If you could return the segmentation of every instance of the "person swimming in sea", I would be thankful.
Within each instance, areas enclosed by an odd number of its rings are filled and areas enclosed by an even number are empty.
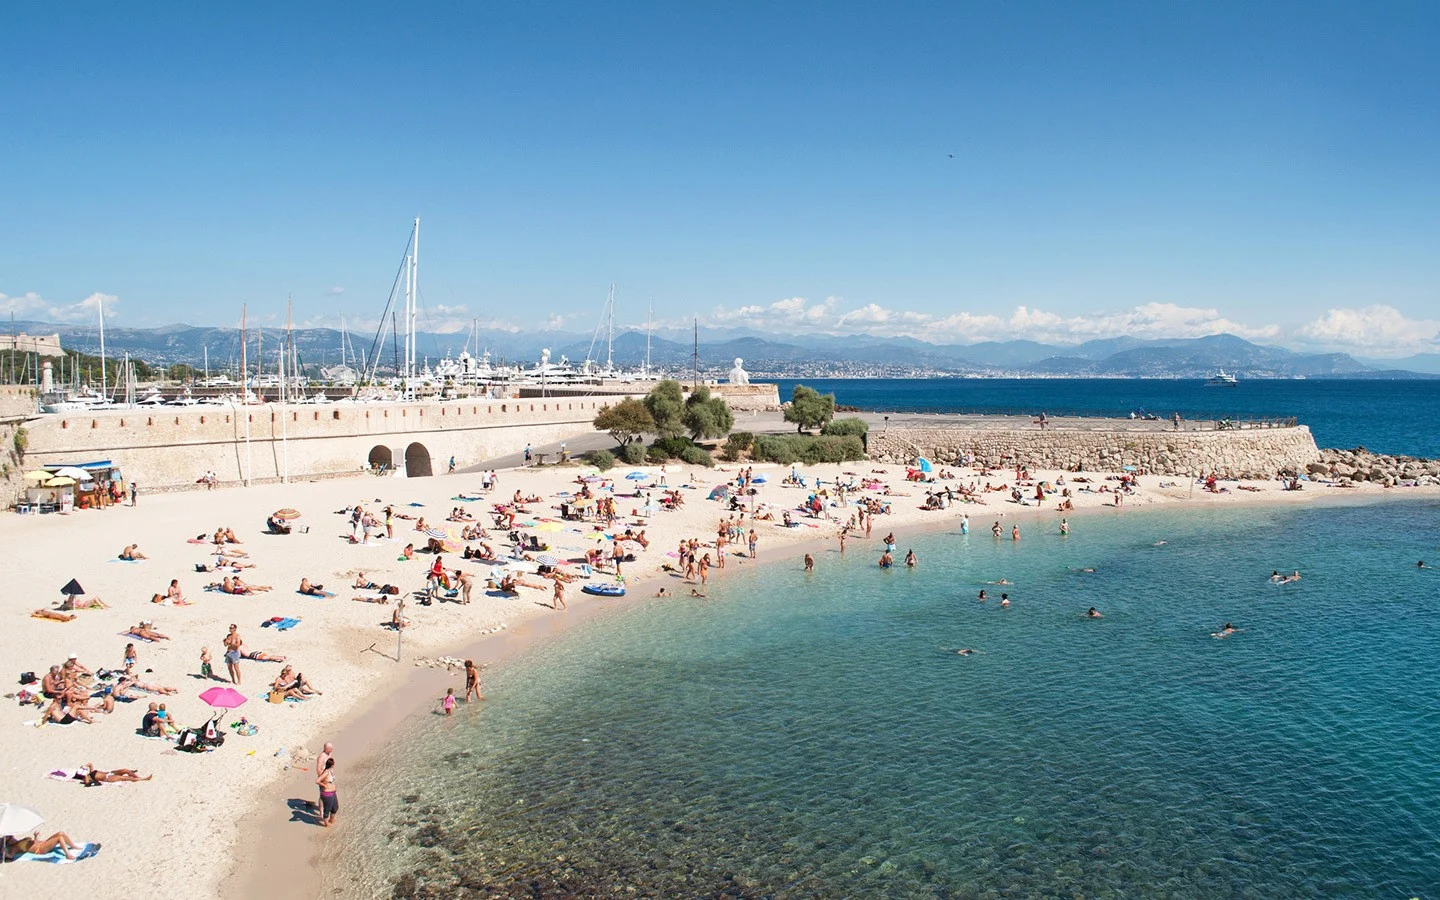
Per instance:
[[[961,656],[970,656],[975,654],[977,652],[972,648],[960,648],[948,650],[946,652]]]
[[[1087,610],[1086,616],[1090,618],[1102,618],[1103,616],[1096,608],[1092,606]]]
[[[993,581],[985,582],[987,584],[999,586],[1010,586],[1012,583],[1007,580],[1003,578],[998,580]]]
[[[1002,593],[1001,598],[1000,604],[1001,608],[1008,608],[1010,605],[1010,600],[1007,593]]]
[[[1230,622],[1226,622],[1219,632],[1212,633],[1212,637],[1219,639],[1227,637],[1241,630],[1237,628]]]
[[[984,602],[988,600],[987,590],[981,589],[978,596],[977,601]]]
[[[1417,569],[1432,569],[1435,567],[1427,566],[1426,563],[1422,560],[1417,563]]]
[[[1272,583],[1282,583],[1287,579],[1282,575],[1277,570],[1273,570],[1269,580]]]

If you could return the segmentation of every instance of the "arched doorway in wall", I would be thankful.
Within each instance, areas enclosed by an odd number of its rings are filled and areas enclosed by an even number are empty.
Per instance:
[[[393,467],[393,458],[391,449],[385,446],[377,445],[370,450],[367,460],[367,465],[371,470],[388,471]]]
[[[406,448],[405,455],[406,477],[424,477],[433,475],[431,460],[429,452],[425,446],[418,442],[413,442]]]

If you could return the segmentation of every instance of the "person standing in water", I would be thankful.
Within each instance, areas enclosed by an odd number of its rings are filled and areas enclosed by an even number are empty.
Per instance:
[[[968,514],[964,514],[960,524],[961,536],[968,535],[969,531],[969,519]]]
[[[1061,535],[1067,535],[1071,532],[1068,523],[1068,519],[1062,518],[1059,531]]]
[[[905,558],[905,565],[910,568],[916,567],[918,560],[916,555],[913,549],[908,549]]]
[[[813,557],[809,552],[804,555],[804,570],[808,573],[814,572],[815,562]]]
[[[1011,533],[1012,541],[1017,542],[1020,540],[1020,532],[1017,524],[1016,526],[1012,526],[1012,531]]]

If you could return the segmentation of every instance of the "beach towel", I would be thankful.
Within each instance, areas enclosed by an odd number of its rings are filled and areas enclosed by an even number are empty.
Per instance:
[[[16,861],[32,861],[59,864],[66,864],[76,862],[96,856],[101,849],[99,843],[84,843],[74,859],[67,857],[62,849],[57,847],[49,853],[41,855],[26,853],[18,857]]]
[[[289,617],[273,617],[261,623],[261,627],[274,627],[278,631],[288,630],[301,623],[301,619]]]
[[[115,563],[139,563],[145,561],[138,559],[124,559],[117,557],[108,560],[108,562]]]
[[[154,642],[154,640],[137,635],[130,632],[119,632],[118,635],[133,641],[139,641],[149,643]]]
[[[320,591],[307,594],[298,590],[295,592],[302,596],[310,596],[324,598],[332,598],[336,596],[335,592],[327,591]]]
[[[64,781],[79,780],[83,777],[81,769],[57,769],[47,772],[44,776],[45,778],[60,781]]]

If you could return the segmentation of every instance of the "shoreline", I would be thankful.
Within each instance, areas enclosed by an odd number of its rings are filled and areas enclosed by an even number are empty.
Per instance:
[[[259,738],[234,735],[216,754],[194,757],[134,735],[144,704],[123,704],[94,726],[17,729],[35,708],[11,708],[12,741],[0,781],[10,801],[34,806],[46,815],[48,825],[80,840],[105,842],[106,852],[84,864],[86,884],[103,895],[145,885],[192,889],[203,881],[209,893],[235,897],[252,879],[284,877],[282,896],[294,895],[296,878],[317,884],[321,874],[312,865],[324,830],[292,820],[287,798],[311,799],[313,774],[284,770],[283,752],[336,743],[350,785],[362,784],[369,752],[423,705],[460,682],[460,673],[414,666],[415,658],[451,655],[456,647],[491,668],[596,616],[649,601],[667,551],[682,537],[712,537],[726,506],[703,500],[712,485],[730,479],[738,467],[671,469],[672,481],[692,476],[695,488],[679,511],[661,512],[638,527],[647,528],[652,548],[628,568],[627,598],[592,597],[572,591],[565,616],[548,610],[548,592],[524,590],[518,598],[500,598],[482,590],[471,605],[406,606],[413,625],[405,634],[405,674],[393,662],[394,631],[379,628],[391,608],[349,602],[348,585],[359,569],[371,580],[417,588],[426,564],[396,560],[397,548],[416,538],[410,525],[397,521],[394,541],[348,544],[346,520],[333,512],[359,500],[369,508],[389,500],[398,510],[440,518],[476,482],[475,475],[415,479],[332,479],[227,492],[222,499],[207,492],[143,495],[139,506],[44,517],[0,518],[0,537],[18,566],[11,590],[0,602],[12,616],[0,646],[19,669],[37,672],[75,652],[85,665],[110,668],[129,639],[120,629],[143,618],[155,618],[170,640],[139,642],[140,670],[152,681],[179,689],[166,699],[182,726],[202,724],[212,711],[195,696],[206,684],[196,674],[200,647],[218,648],[227,623],[238,623],[250,647],[287,655],[326,694],[308,703],[268,705],[262,691],[279,666],[244,662],[242,691],[255,700],[223,721],[243,715],[260,728]],[[1117,513],[1102,493],[1077,493],[1075,510],[1061,513],[1052,504],[1018,506],[984,493],[985,504],[920,511],[925,485],[904,483],[904,467],[869,462],[804,467],[807,479],[820,475],[828,482],[848,468],[869,475],[875,469],[894,489],[873,541],[892,529],[902,542],[908,535],[951,528],[963,513],[972,516],[972,534],[982,534],[993,518],[1007,523],[1094,515],[1100,508],[1122,516],[1125,512],[1178,504],[1177,510],[1440,498],[1440,489],[1280,490],[1277,482],[1251,482],[1260,491],[1193,495],[1178,478],[1170,489],[1148,476]],[[202,591],[205,583],[219,576],[194,572],[210,551],[195,535],[219,524],[235,526],[257,568],[245,575],[276,586],[273,593],[242,597]],[[809,551],[834,550],[839,522],[798,518],[803,527],[783,530],[778,523],[760,522],[760,562],[768,568]],[[500,487],[489,496],[506,499],[515,488],[546,498],[532,507],[535,518],[551,519],[557,490],[573,489],[580,467],[500,470]],[[56,766],[136,767],[156,780],[143,785],[117,785],[94,793],[41,776]],[[68,577],[77,577],[109,610],[85,611],[69,624],[31,618],[30,610],[55,605]],[[72,883],[72,869],[52,866],[6,867],[7,888],[53,895]],[[306,530],[284,538],[259,533],[267,514],[283,505],[303,510]],[[755,465],[774,479],[758,497],[778,514],[807,495],[776,483],[789,467]],[[557,552],[576,557],[591,526],[573,521],[555,534]],[[149,598],[175,575],[192,603],[182,607],[152,605]],[[331,601],[299,596],[292,589],[302,575],[339,589]],[[120,548],[138,540],[149,559],[143,563],[123,564],[114,559]],[[300,628],[279,633],[256,622],[279,615],[304,618]],[[489,567],[447,555],[448,568],[459,566],[480,578]],[[847,555],[868,553],[876,545],[853,537]],[[713,569],[709,591],[723,593],[723,573]],[[616,494],[625,513],[640,502],[631,494]],[[477,500],[470,511],[484,519],[492,499]],[[951,485],[985,480],[968,469]],[[749,559],[731,555],[727,569],[743,568]],[[1100,488],[1105,473],[1086,473]],[[1035,472],[1036,478],[1056,479],[1059,473]],[[132,823],[154,822],[156,827],[136,830]]]
[[[317,863],[330,830],[309,826],[303,839],[293,839],[295,824],[285,799],[298,794],[307,798],[315,791],[308,776],[303,783],[282,773],[256,795],[246,830],[252,852],[236,861],[223,883],[222,900],[240,900],[244,897],[287,890],[301,896],[320,897],[326,889],[343,896],[343,887],[327,883]],[[458,678],[463,685],[463,671],[415,665],[410,673],[370,703],[353,708],[336,726],[337,757],[346,756],[348,784],[377,784],[372,768],[380,751],[396,738],[393,729],[427,709]],[[685,601],[696,599],[682,594],[657,599],[651,589],[674,582],[689,585],[678,577],[658,572],[626,583],[636,599],[580,596],[603,602],[572,604],[569,611],[579,613],[562,619],[532,618],[513,631],[469,641],[462,648],[441,655],[474,660],[482,676],[514,659],[518,654],[553,644],[573,628],[596,619],[637,609],[637,604],[662,599]],[[1243,507],[1345,506],[1421,499],[1425,497],[1378,496],[1372,490],[1367,492],[1302,496],[1281,493],[1265,499],[1247,498]],[[814,536],[777,546],[755,565],[768,569],[813,553],[837,552],[834,537]],[[897,540],[954,529],[971,508],[963,503],[927,520],[883,529],[894,533]],[[1058,510],[1034,506],[1013,508],[978,507],[992,512],[984,516],[972,516],[972,535],[976,533],[976,519],[989,517],[1012,522],[1062,516]],[[1089,519],[1106,512],[1113,516],[1128,511],[1108,506],[1088,506],[1064,513],[1065,518]],[[1131,510],[1153,512],[1181,505],[1193,509],[1193,498],[1171,497]],[[860,538],[856,544],[880,543],[882,537]],[[343,837],[344,821],[335,830]]]

